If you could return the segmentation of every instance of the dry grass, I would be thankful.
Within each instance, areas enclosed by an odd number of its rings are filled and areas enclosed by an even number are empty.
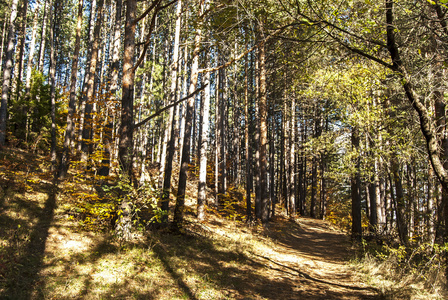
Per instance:
[[[423,270],[416,267],[412,268],[403,265],[403,260],[392,254],[385,258],[380,259],[375,257],[370,254],[366,254],[361,260],[354,261],[352,265],[359,279],[366,282],[370,285],[377,288],[380,295],[385,299],[439,300],[447,299],[448,295],[445,287],[446,283],[443,274],[443,269],[441,265],[435,265],[428,269]]]

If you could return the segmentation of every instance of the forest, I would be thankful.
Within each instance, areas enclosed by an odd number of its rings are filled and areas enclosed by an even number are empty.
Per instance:
[[[374,261],[402,281],[387,289],[371,284],[367,294],[355,294],[346,284],[330,295],[281,296],[286,299],[415,299],[415,290],[407,290],[411,282],[418,282],[423,290],[443,300],[448,272],[448,142],[447,113],[448,91],[448,0],[336,0],[28,0],[0,0],[1,40],[0,48],[2,84],[0,114],[0,295],[10,299],[61,298],[107,298],[126,287],[126,283],[107,291],[97,291],[85,281],[84,290],[67,294],[57,280],[39,286],[46,270],[48,245],[37,240],[51,240],[55,222],[62,218],[76,228],[64,238],[73,238],[79,234],[111,235],[108,246],[96,253],[127,252],[126,260],[151,261],[157,256],[179,288],[170,295],[138,294],[121,293],[121,299],[277,299],[274,292],[251,290],[256,296],[250,298],[241,287],[221,294],[195,293],[170,261],[184,247],[194,262],[194,246],[211,248],[214,243],[200,244],[201,236],[233,228],[224,237],[245,228],[260,239],[247,245],[235,238],[230,255],[232,261],[253,258],[253,246],[268,237],[280,243],[284,231],[293,247],[308,247],[298,232],[310,230],[318,241],[314,225],[345,234],[347,244],[362,265]],[[201,273],[199,278],[207,291],[224,279]],[[216,267],[223,252],[207,248]],[[295,271],[317,285],[328,281]],[[147,238],[152,246],[137,246],[139,233]],[[132,251],[149,247],[156,256]],[[93,254],[83,260],[95,264],[100,259]],[[330,243],[326,247],[337,247],[340,236]],[[274,263],[267,253],[263,266]],[[24,263],[27,253],[36,260]],[[20,284],[16,279],[28,277]]]

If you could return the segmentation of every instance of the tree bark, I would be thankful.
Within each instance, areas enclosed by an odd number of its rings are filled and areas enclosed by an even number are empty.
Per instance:
[[[39,54],[38,69],[42,74],[43,72],[44,61],[45,53],[46,36],[47,24],[47,20],[49,13],[50,8],[52,4],[52,0],[49,0],[48,4],[48,0],[44,0],[43,15],[42,20],[41,37],[41,41],[39,49]]]
[[[398,231],[401,243],[407,246],[409,241],[408,228],[406,220],[406,208],[405,203],[404,192],[402,184],[402,177],[400,168],[397,162],[396,158],[391,158],[391,171],[393,176],[395,187],[395,199],[394,203],[395,209],[397,216],[397,223]]]
[[[17,99],[19,99],[21,92],[22,83],[23,67],[23,60],[25,45],[26,30],[27,20],[28,1],[22,1],[22,5],[19,14],[18,19],[20,19],[20,25],[18,29],[17,36],[16,54],[15,65],[14,69],[15,75],[16,87],[15,85]]]
[[[246,184],[245,188],[246,192],[246,221],[249,222],[252,220],[251,194],[251,167],[252,163],[250,159],[250,152],[249,127],[249,104],[248,81],[248,55],[246,55],[245,64],[244,95],[245,103],[244,101],[245,117],[245,150],[246,172]]]
[[[290,166],[290,173],[289,178],[290,176],[289,199],[289,215],[294,218],[296,213],[295,198],[295,160],[295,121],[296,117],[295,112],[295,100],[294,95],[291,99],[291,114],[290,137],[290,160],[289,158]]]
[[[266,75],[266,67],[265,63],[266,59],[265,48],[265,44],[260,45],[260,89],[259,108],[260,116],[259,114],[260,128],[260,140],[259,144],[260,150],[260,167],[261,211],[261,220],[264,225],[269,221],[269,198],[267,176],[267,116],[268,112],[267,107],[267,98]]]
[[[169,114],[168,131],[167,157],[164,166],[164,177],[162,195],[162,210],[168,213],[171,184],[172,168],[175,149],[174,145],[175,135],[175,114],[176,108],[172,107]],[[179,0],[177,4],[176,15],[176,24],[173,54],[173,60],[171,72],[170,102],[171,104],[176,102],[177,90],[177,77],[178,71],[179,49],[180,38],[181,22],[182,1]],[[163,221],[164,222],[168,221],[167,214]]]
[[[96,75],[100,45],[100,34],[103,16],[103,8],[104,0],[98,0],[96,11],[96,20],[94,28],[91,52],[89,63],[87,86],[86,87],[86,97],[84,113],[84,118],[82,134],[81,160],[86,163],[93,147],[92,135],[94,130],[93,113],[93,109],[95,101],[96,83],[95,85]]]
[[[55,173],[57,166],[57,162],[56,149],[57,145],[56,126],[56,83],[55,79],[56,67],[56,59],[55,55],[56,51],[55,47],[58,43],[57,38],[57,32],[55,32],[56,24],[56,19],[61,3],[57,0],[54,3],[53,11],[50,15],[50,67],[49,71],[50,83],[50,91],[51,113],[51,148],[50,152],[51,166],[51,171]]]
[[[66,129],[64,142],[59,171],[59,179],[64,179],[67,173],[70,156],[70,151],[73,138],[74,128],[75,128],[74,115],[76,108],[76,87],[77,79],[78,65],[80,46],[81,30],[82,26],[83,6],[83,0],[78,0],[78,7],[77,26],[75,40],[75,45],[72,62],[70,85],[70,92],[68,109],[67,120],[67,125]]]
[[[136,15],[137,0],[128,0],[126,6],[126,18],[124,42],[123,76],[122,81],[121,121],[119,132],[120,139],[119,144],[119,151],[118,155],[119,161],[123,174],[129,176],[129,180],[131,180],[132,162],[133,136],[134,115],[133,117],[134,91],[134,82],[135,72],[134,68],[135,40],[136,25],[135,21]]]
[[[355,173],[351,177],[351,187],[352,209],[352,239],[360,242],[362,237],[362,231],[361,208],[361,197],[360,193],[361,189],[360,166],[359,148],[360,146],[359,129],[353,126],[351,139],[353,150],[356,151],[355,166]]]
[[[202,129],[200,142],[199,173],[198,195],[197,210],[197,216],[200,221],[204,220],[205,216],[204,206],[205,206],[206,199],[207,159],[208,140],[209,128],[208,124],[209,124],[210,98],[210,74],[206,73],[204,76],[205,84],[208,84],[205,90],[203,103],[202,108],[202,122],[201,127]]]
[[[174,219],[173,221],[175,228],[179,229],[182,227],[185,202],[185,198],[187,179],[189,160],[190,162],[190,145],[192,124],[194,105],[194,96],[188,100],[186,114],[184,138],[182,153],[181,166],[179,174],[179,179],[178,190],[176,200],[176,204],[174,212]],[[191,74],[189,92],[190,94],[195,91],[198,79],[199,54],[202,35],[202,19],[196,31],[194,42],[193,60],[191,70]],[[202,15],[203,8],[202,4],[200,10],[200,15]]]
[[[0,111],[0,147],[5,145],[7,123],[7,119],[8,105],[10,86],[12,75],[13,58],[14,48],[15,25],[15,21],[17,16],[17,10],[18,0],[13,0],[11,7],[11,13],[9,21],[7,40],[7,48],[5,54],[5,68],[3,72],[3,78],[2,93]]]

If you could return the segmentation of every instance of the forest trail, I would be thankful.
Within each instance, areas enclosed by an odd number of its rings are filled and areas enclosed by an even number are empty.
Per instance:
[[[198,223],[190,212],[185,233],[180,235],[157,231],[144,231],[136,234],[134,242],[121,245],[111,234],[82,226],[82,214],[75,214],[80,202],[70,195],[79,195],[85,187],[64,184],[56,188],[51,184],[51,174],[47,169],[47,157],[37,157],[21,151],[12,151],[1,157],[0,178],[0,294],[1,299],[167,299],[282,299],[381,299],[373,288],[362,283],[356,275],[356,270],[347,264],[350,254],[350,242],[348,236],[333,228],[325,221],[299,217],[295,222],[277,216],[267,227],[257,226],[250,227],[210,211],[205,223]],[[194,201],[190,201],[189,211],[194,210]]]
[[[333,228],[329,223],[322,220],[307,218],[299,218],[296,222],[286,221],[272,223],[266,234],[275,241],[272,254],[268,257],[259,257],[269,268],[272,275],[283,279],[289,286],[293,286],[293,291],[285,291],[279,287],[271,287],[272,299],[380,299],[374,288],[368,286],[357,279],[353,269],[349,266],[348,261],[351,257],[350,250],[350,241],[347,235]]]

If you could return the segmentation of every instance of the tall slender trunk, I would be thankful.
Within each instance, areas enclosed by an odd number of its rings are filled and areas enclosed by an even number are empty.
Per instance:
[[[289,215],[294,218],[296,213],[295,198],[295,173],[294,171],[295,165],[295,118],[296,120],[295,113],[295,101],[294,96],[291,99],[291,113],[290,138],[290,160],[289,158],[290,164],[290,173],[289,178],[290,176],[289,199]]]
[[[283,161],[284,167],[284,176],[283,174],[284,182],[284,206],[289,217],[290,215],[290,207],[289,209],[290,202],[290,198],[291,190],[290,192],[291,184],[291,176],[290,178],[291,170],[291,161],[290,163],[291,155],[290,148],[291,144],[290,142],[291,138],[290,134],[292,133],[290,129],[291,125],[291,119],[290,108],[288,105],[288,99],[285,94],[284,100],[282,116],[283,114],[283,137],[284,141],[283,148],[284,148],[283,152],[285,157]]]
[[[219,83],[220,81],[219,97],[220,105],[219,110],[220,108],[220,140],[221,138],[220,147],[221,147],[220,152],[220,170],[221,176],[220,185],[220,189],[219,193],[223,196],[227,193],[227,141],[226,137],[227,121],[227,110],[228,106],[227,101],[227,73],[225,69],[220,69],[218,73],[220,78]],[[221,58],[223,59],[223,55]]]
[[[248,55],[246,55],[245,64],[245,71],[244,90],[244,94],[245,102],[244,106],[245,112],[245,149],[246,171],[246,217],[249,222],[252,218],[251,195],[251,167],[252,163],[250,159],[250,152],[249,127],[249,104],[248,81]]]
[[[23,61],[25,45],[26,29],[27,19],[28,1],[22,1],[22,6],[19,13],[20,25],[18,29],[18,37],[16,48],[16,53],[15,66],[14,68],[16,85],[15,86],[16,90],[16,94],[17,100],[21,95],[23,68]]]
[[[9,26],[7,40],[7,48],[5,54],[5,68],[3,72],[3,81],[1,101],[0,112],[0,147],[4,146],[6,136],[8,103],[9,97],[10,86],[12,75],[13,58],[14,48],[15,22],[17,15],[17,10],[18,0],[13,0],[11,7],[11,13],[9,22]]]
[[[378,186],[377,163],[378,159],[376,156],[373,158],[374,162],[373,169],[373,173],[371,177],[370,176],[370,181],[368,185],[368,191],[370,203],[369,221],[370,227],[370,231],[375,232],[378,230],[378,215],[377,202],[378,204],[377,193]],[[375,145],[372,139],[369,139],[369,146],[372,150],[375,146]]]
[[[198,193],[197,212],[197,216],[199,220],[203,220],[205,216],[204,207],[206,200],[206,189],[207,167],[207,153],[208,143],[209,125],[210,97],[210,74],[208,71],[204,76],[204,84],[208,84],[205,90],[204,95],[204,99],[202,107],[202,122],[201,126],[202,130],[201,134],[200,153],[199,176]],[[207,60],[207,67],[208,65],[208,58]]]
[[[179,174],[179,181],[173,222],[175,227],[179,228],[182,226],[185,201],[188,167],[190,159],[190,146],[192,123],[195,97],[191,97],[188,101],[187,105],[185,126],[183,147],[182,151],[181,166]],[[193,60],[191,70],[191,74],[189,92],[190,95],[195,91],[198,79],[199,54],[202,35],[202,22],[199,22],[199,25],[196,31],[194,42]],[[201,15],[203,10],[203,3],[200,9]]]
[[[427,230],[427,235],[429,243],[433,244],[435,240],[435,221],[436,217],[435,210],[436,206],[435,204],[434,197],[436,193],[433,192],[433,171],[431,166],[429,166],[428,169],[427,195],[427,205],[425,214],[426,218],[425,219],[425,223]]]
[[[43,72],[44,60],[45,55],[46,35],[47,25],[47,21],[49,13],[49,11],[52,5],[53,0],[44,0],[43,14],[42,18],[41,37],[39,50],[39,54],[38,69],[42,74]]]
[[[78,153],[82,151],[82,147],[85,147],[87,141],[83,141],[83,134],[85,134],[85,128],[86,124],[85,120],[86,114],[86,109],[89,110],[88,103],[87,95],[88,83],[90,79],[91,72],[89,72],[90,68],[90,60],[92,53],[92,49],[90,46],[87,50],[87,59],[84,78],[83,80],[82,89],[79,106],[80,115],[79,117],[78,136],[77,143],[78,141],[77,149]],[[87,34],[88,44],[92,45],[94,41],[95,11],[97,11],[97,0],[90,0],[89,17],[88,27]],[[82,159],[83,161],[87,161],[87,156],[84,152]]]
[[[298,210],[301,216],[304,216],[304,200],[302,196],[303,194],[302,189],[303,191],[303,183],[305,174],[304,173],[303,169],[304,161],[303,163],[304,158],[303,147],[303,125],[299,123],[300,129],[299,128],[300,140],[300,144],[298,154],[298,183],[297,181],[298,187]]]
[[[254,76],[255,86],[255,131],[254,142],[253,140],[255,150],[254,167],[254,172],[255,204],[255,211],[254,211],[256,219],[261,219],[261,212],[262,208],[261,203],[261,192],[260,183],[261,179],[260,164],[260,105],[259,107],[260,101],[260,56],[257,52],[255,55],[255,72]]]
[[[175,149],[174,145],[175,139],[175,117],[176,107],[171,107],[169,115],[169,121],[167,125],[168,129],[168,138],[166,164],[165,162],[162,198],[162,210],[168,213],[169,205],[169,198],[171,186],[171,181],[173,162]],[[173,55],[173,60],[171,72],[170,102],[173,103],[176,101],[177,91],[177,81],[179,53],[180,34],[181,26],[181,21],[182,1],[177,1],[176,18],[176,24],[174,44]],[[164,222],[168,222],[167,215],[164,220]]]
[[[259,103],[260,113],[259,117],[260,123],[260,140],[259,144],[260,150],[260,178],[261,200],[261,220],[264,225],[269,221],[269,194],[267,188],[268,186],[267,177],[267,117],[268,113],[267,104],[266,70],[265,62],[266,58],[265,51],[265,44],[260,45],[260,96]]]
[[[55,43],[57,46],[57,32],[55,32],[56,25],[56,17],[59,11],[59,6],[61,3],[57,0],[54,3],[53,11],[50,15],[50,68],[49,72],[50,78],[50,84],[51,118],[51,149],[50,153],[51,165],[51,171],[56,171],[57,165],[56,149],[57,145],[56,128],[56,85],[55,76],[56,70]]]
[[[275,123],[273,110],[273,106],[270,107],[271,121],[271,128],[269,146],[269,153],[270,157],[269,162],[269,195],[271,205],[269,217],[270,220],[274,217],[275,213],[276,200],[275,193],[275,140],[274,136],[275,128]]]
[[[320,171],[321,183],[320,198],[321,201],[320,218],[325,220],[327,207],[326,190],[326,179],[325,174],[327,162],[327,159],[325,151],[321,151],[321,155],[320,153],[321,158],[320,167],[321,167]],[[325,124],[325,131],[328,131],[328,125],[329,121],[326,117]]]
[[[166,169],[166,163],[170,161],[170,159],[166,157],[170,154],[169,151],[169,146],[170,140],[172,133],[172,127],[173,127],[172,123],[175,122],[175,108],[171,108],[169,112],[169,116],[167,121],[165,125],[161,152],[158,183],[158,188],[163,192],[164,186],[164,182],[167,174]],[[171,43],[168,38],[165,42],[164,53],[165,59],[168,63],[169,59],[170,52],[168,44]],[[167,74],[166,76],[165,65],[163,70],[164,76],[163,83],[165,87]],[[167,35],[170,36],[171,26],[169,26],[167,30]],[[169,180],[168,184],[170,185],[171,183]],[[170,98],[168,101],[172,100]],[[163,203],[162,206],[165,207]],[[168,209],[168,207],[165,208]]]
[[[126,19],[124,41],[124,51],[123,68],[122,89],[121,112],[121,121],[118,133],[120,138],[118,148],[118,159],[122,174],[127,176],[128,182],[132,182],[132,161],[133,139],[133,134],[134,118],[133,114],[134,92],[134,77],[135,73],[134,66],[135,42],[136,24],[135,20],[136,18],[137,0],[127,0],[126,5]],[[129,240],[131,236],[131,230],[132,222],[131,218],[132,208],[131,204],[127,199],[122,199],[119,209],[120,211],[120,217],[117,222],[115,230],[120,237],[124,240]]]
[[[351,188],[352,210],[352,239],[357,241],[361,241],[362,235],[361,205],[361,194],[360,196],[361,189],[360,166],[360,156],[359,152],[360,144],[359,129],[353,126],[351,140],[353,149],[356,153],[356,157],[354,162],[355,166],[355,173],[351,175]]]
[[[400,240],[403,245],[408,245],[409,239],[407,222],[406,221],[406,210],[405,203],[404,192],[402,184],[402,173],[396,159],[392,158],[391,161],[391,171],[393,176],[395,187],[395,199],[394,203],[395,209],[397,216],[397,224]]]
[[[134,65],[135,43],[136,24],[135,21],[136,16],[137,0],[128,0],[126,7],[126,19],[124,41],[124,52],[123,67],[122,90],[121,113],[121,124],[119,128],[119,134],[120,138],[119,145],[119,154],[118,152],[119,162],[123,173],[129,176],[131,180],[132,159],[133,139],[133,134],[134,118],[133,114],[134,94],[134,86],[135,72]]]
[[[93,34],[93,38],[88,73],[88,78],[86,92],[86,99],[84,113],[84,118],[82,134],[81,159],[82,161],[86,162],[93,146],[92,136],[94,128],[93,116],[94,112],[96,85],[96,74],[101,40],[100,39],[100,35],[103,18],[103,8],[104,0],[98,0],[97,7],[96,20]]]
[[[31,81],[33,66],[33,62],[35,53],[36,45],[36,41],[37,29],[39,12],[40,6],[40,2],[37,2],[34,11],[33,25],[32,29],[30,46],[29,51],[28,61],[27,65],[26,78],[25,92],[27,96],[28,99],[31,86]]]
[[[69,161],[70,152],[73,136],[75,126],[74,119],[74,115],[76,108],[76,88],[78,65],[80,46],[81,29],[82,25],[83,7],[83,0],[78,0],[78,6],[77,27],[75,39],[75,45],[72,62],[70,85],[70,92],[68,109],[67,120],[67,124],[63,148],[63,152],[61,158],[59,173],[59,179],[63,179],[67,173]]]
[[[1,61],[3,59],[3,55],[5,47],[6,31],[8,22],[4,22],[2,28],[2,34],[0,46],[0,55]],[[3,69],[3,63],[0,63],[0,74],[2,73]]]
[[[219,88],[215,89],[215,171],[215,206],[217,210],[219,208],[220,200],[220,183],[219,168],[220,162],[221,140],[221,130],[220,123],[221,125],[220,117],[221,119],[220,100],[219,94],[220,80],[219,74],[216,78],[215,85]]]

